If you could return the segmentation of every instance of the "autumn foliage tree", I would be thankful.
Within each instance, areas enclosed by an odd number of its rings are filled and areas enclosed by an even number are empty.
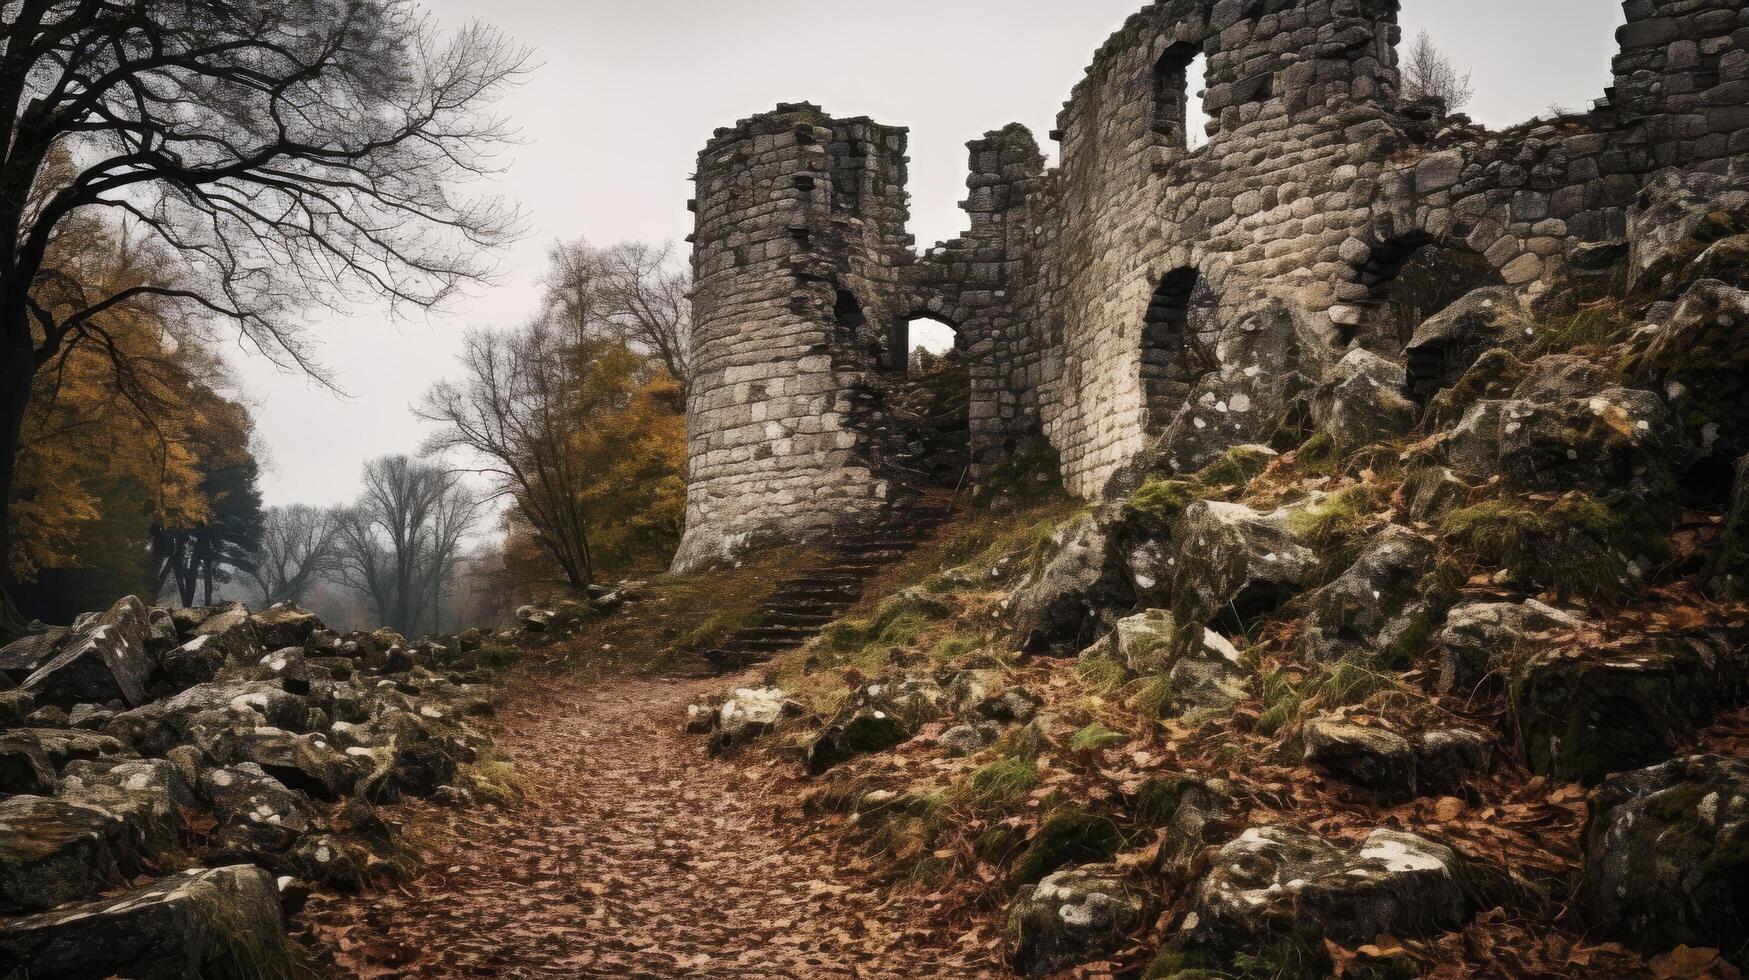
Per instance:
[[[251,425],[246,409],[221,390],[230,383],[224,365],[207,353],[201,333],[176,317],[168,305],[142,297],[110,309],[97,332],[70,341],[51,367],[34,378],[27,419],[21,428],[12,495],[14,531],[6,564],[30,614],[59,619],[127,592],[153,594],[151,550],[155,528],[204,526],[221,519],[249,521],[248,490],[228,498],[219,485],[228,479],[250,485],[255,464],[246,444]],[[64,225],[36,300],[56,311],[68,310],[89,289],[117,292],[164,274],[165,256],[149,242],[91,219]]]
[[[616,246],[617,260],[576,243],[554,249],[546,308],[530,325],[508,331],[476,330],[467,337],[461,359],[461,377],[434,385],[418,412],[439,427],[427,450],[460,454],[491,480],[494,493],[514,501],[507,552],[526,568],[527,544],[536,546],[571,589],[583,590],[605,566],[617,566],[673,548],[684,518],[684,390],[672,367],[685,348],[683,339],[665,347],[625,312],[636,306],[673,311],[687,304],[669,295],[673,282],[626,271],[635,266],[660,267],[656,252],[642,247]],[[627,292],[649,293],[641,299],[629,299]],[[668,323],[669,312],[654,317]]]
[[[505,128],[486,110],[496,93],[519,72],[524,57],[489,30],[475,26],[441,40],[413,0],[285,0],[249,4],[226,0],[12,0],[0,5],[0,554],[11,554],[19,458],[41,375],[56,372],[70,348],[106,355],[120,348],[116,324],[124,311],[148,305],[187,322],[206,317],[231,324],[251,348],[288,365],[316,369],[298,327],[312,306],[381,297],[396,305],[432,305],[488,272],[479,255],[516,232],[516,217],[490,201],[460,196],[457,181],[490,171]],[[70,263],[55,254],[71,228],[124,216],[168,260],[154,274],[127,284],[109,284],[66,276]],[[129,387],[125,361],[112,360],[117,387]],[[8,600],[0,615],[16,622]]]

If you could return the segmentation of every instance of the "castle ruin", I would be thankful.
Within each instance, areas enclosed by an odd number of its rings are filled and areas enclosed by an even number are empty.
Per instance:
[[[917,255],[908,232],[906,131],[863,118],[835,119],[810,104],[786,105],[717,132],[700,157],[696,180],[694,379],[688,410],[690,462],[687,526],[676,569],[706,566],[763,544],[801,540],[874,518],[913,491],[882,449],[885,380],[906,370],[908,323],[926,316],[952,325],[970,374],[970,480],[987,474],[1031,441],[1048,440],[1070,491],[1092,500],[1121,487],[1137,462],[1187,472],[1236,443],[1270,441],[1304,384],[1359,347],[1402,361],[1415,322],[1481,285],[1512,286],[1533,299],[1620,262],[1630,207],[1651,175],[1666,169],[1749,176],[1749,7],[1741,0],[1628,0],[1612,84],[1588,111],[1492,133],[1434,103],[1400,98],[1398,0],[1159,0],[1135,15],[1101,48],[1058,119],[1061,166],[1048,170],[1032,134],[1016,124],[970,143],[969,232]],[[1192,85],[1205,85],[1207,144],[1190,149]],[[1438,383],[1438,352],[1422,351],[1407,364],[1413,382]],[[1206,56],[1206,80],[1189,77]]]

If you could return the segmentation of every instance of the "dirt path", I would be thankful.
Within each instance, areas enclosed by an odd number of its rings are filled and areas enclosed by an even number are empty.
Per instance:
[[[527,799],[507,808],[450,811],[415,803],[395,815],[417,826],[428,870],[405,889],[356,897],[317,896],[305,912],[317,941],[332,952],[342,975],[366,977],[997,977],[986,953],[949,932],[936,936],[925,901],[872,885],[835,862],[828,842],[804,842],[767,799],[780,772],[761,765],[714,762],[680,730],[685,706],[695,696],[725,687],[725,681],[612,681],[590,686],[548,678],[512,680],[493,730],[497,753],[515,762]]]

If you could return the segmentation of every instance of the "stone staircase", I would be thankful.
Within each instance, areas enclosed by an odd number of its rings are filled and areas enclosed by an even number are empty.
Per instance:
[[[952,516],[951,499],[931,494],[909,505],[896,508],[886,517],[869,527],[848,531],[832,544],[825,560],[780,583],[760,608],[760,625],[738,631],[721,647],[704,654],[715,670],[728,673],[766,662],[778,653],[799,647],[860,601],[867,581],[917,547]]]

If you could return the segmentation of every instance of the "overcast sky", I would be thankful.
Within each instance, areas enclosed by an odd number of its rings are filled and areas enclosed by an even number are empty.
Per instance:
[[[678,240],[690,232],[689,180],[698,152],[713,129],[786,101],[813,101],[839,116],[865,115],[911,129],[913,232],[927,245],[961,230],[966,140],[1019,119],[1045,140],[1058,110],[1099,44],[1142,4],[1140,0],[450,0],[428,0],[427,9],[449,26],[483,16],[533,50],[536,69],[503,105],[523,135],[501,190],[527,209],[530,238],[502,257],[502,283],[466,298],[441,315],[398,324],[369,311],[321,329],[322,355],[351,397],[343,399],[245,356],[236,358],[276,465],[264,480],[268,503],[338,503],[354,496],[361,462],[379,454],[415,451],[427,432],[408,410],[432,381],[450,372],[465,327],[515,325],[534,311],[546,245],[557,238]],[[1623,20],[1619,3],[1608,0],[1404,0],[1405,36],[1425,27],[1456,62],[1474,71],[1472,116],[1494,126],[1510,125],[1546,111],[1550,105],[1585,106],[1609,85],[1614,30]]]

